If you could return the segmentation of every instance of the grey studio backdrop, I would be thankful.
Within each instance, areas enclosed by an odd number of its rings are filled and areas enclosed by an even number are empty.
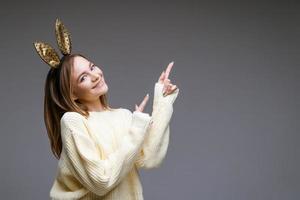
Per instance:
[[[169,62],[176,61],[169,79],[180,88],[180,93],[174,104],[174,111],[170,126],[170,142],[167,156],[160,168],[140,171],[145,200],[168,199],[234,200],[300,200],[300,149],[299,145],[300,115],[300,6],[299,1],[244,1],[108,1],[13,1],[1,2],[1,50],[1,85],[1,150],[1,199],[49,199],[49,192],[55,177],[58,162],[51,153],[50,146],[43,120],[43,96],[45,79],[49,68],[38,56],[33,47],[33,42],[39,40],[50,43],[57,49],[54,33],[54,24],[57,17],[61,19],[71,33],[73,44],[73,52],[81,52],[103,68],[109,88],[109,101],[112,107],[124,107],[134,111],[134,103],[139,103],[147,92],[151,95],[145,111],[151,113],[154,84]]]

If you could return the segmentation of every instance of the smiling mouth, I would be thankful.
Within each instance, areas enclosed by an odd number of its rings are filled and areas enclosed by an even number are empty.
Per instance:
[[[96,88],[98,86],[102,86],[103,84],[102,80],[101,82],[98,82],[92,89]]]

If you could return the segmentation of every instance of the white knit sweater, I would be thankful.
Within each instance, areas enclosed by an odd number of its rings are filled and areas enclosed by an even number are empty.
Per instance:
[[[133,114],[130,110],[123,108],[114,109],[113,111],[107,110],[99,112],[89,112],[90,116],[87,118],[76,112],[66,112],[61,119],[61,133],[63,146],[61,156],[58,163],[57,174],[50,192],[50,199],[56,200],[143,200],[143,192],[138,170],[141,168],[148,169],[160,166],[167,152],[169,141],[169,124],[173,111],[173,104],[179,92],[179,88],[173,93],[164,97],[162,93],[163,85],[159,83],[155,84],[152,116],[134,110]]]

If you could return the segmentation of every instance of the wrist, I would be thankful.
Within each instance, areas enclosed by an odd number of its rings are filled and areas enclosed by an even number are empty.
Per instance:
[[[163,89],[164,85],[161,83],[157,82],[155,85],[154,93],[153,108],[161,104],[170,104],[172,105],[176,99],[179,93],[179,89],[178,88],[172,93],[165,96],[163,94]]]

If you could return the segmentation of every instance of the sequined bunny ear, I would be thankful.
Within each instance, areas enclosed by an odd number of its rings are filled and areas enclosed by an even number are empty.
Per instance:
[[[44,61],[49,65],[54,68],[57,68],[60,63],[60,59],[58,54],[56,52],[49,44],[42,42],[34,42],[34,44],[35,48],[39,55],[42,59]]]
[[[59,19],[56,19],[55,30],[57,42],[59,48],[63,55],[67,55],[71,53],[71,39],[70,34],[63,24]]]

